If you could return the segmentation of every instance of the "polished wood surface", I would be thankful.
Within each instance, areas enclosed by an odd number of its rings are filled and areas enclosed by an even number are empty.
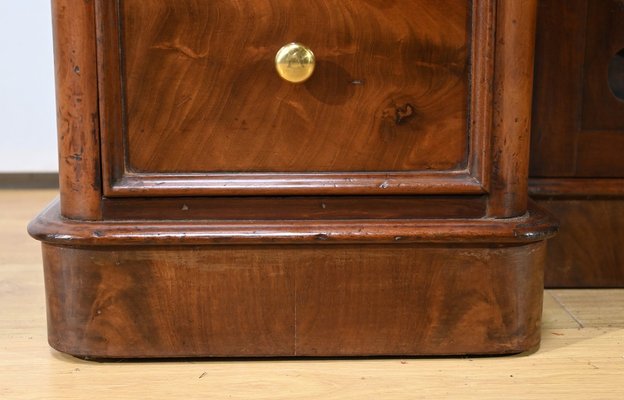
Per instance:
[[[530,155],[530,176],[535,177],[574,177],[578,136],[580,125],[580,105],[582,89],[582,71],[585,43],[584,37],[587,0],[547,0],[539,2],[535,54],[535,65],[532,136]]]
[[[104,199],[102,203],[102,211],[104,219],[115,220],[159,219],[165,213],[169,220],[201,219],[208,220],[281,220],[304,219],[308,220],[367,219],[404,219],[479,218],[485,215],[486,200],[484,196],[458,196],[454,197],[434,196],[305,196],[275,197],[271,196],[255,197],[218,197],[126,198]]]
[[[55,348],[81,356],[106,357],[506,354],[524,351],[538,345],[545,241],[557,231],[553,218],[527,202],[526,190],[535,8],[535,0],[343,2],[328,0],[303,2],[218,0],[210,2],[125,0],[84,2],[72,2],[92,24],[80,51],[96,51],[97,84],[84,89],[97,96],[101,145],[88,151],[101,152],[102,180],[91,181],[103,189],[93,218],[67,218],[57,201],[32,222],[28,232],[43,243],[50,342]],[[317,73],[303,85],[295,86],[276,77],[271,55],[286,39],[303,41],[317,53]],[[63,62],[72,62],[71,54],[58,53]]]
[[[482,193],[487,190],[491,120],[491,83],[493,56],[493,1],[465,2],[400,1],[384,4],[376,2],[355,3],[314,1],[293,6],[280,0],[256,3],[225,1],[205,3],[124,1],[116,9],[115,2],[97,2],[100,111],[102,115],[104,191],[107,196],[136,196],[310,194],[431,194]],[[273,68],[273,55],[292,36],[314,48],[318,62],[316,74],[302,86],[280,80]],[[230,21],[255,17],[254,30],[232,28]],[[308,29],[303,19],[325,27]],[[351,94],[342,99],[344,89]]]
[[[559,234],[548,243],[547,267],[545,271],[545,286],[550,287],[624,287],[624,198],[596,198],[591,200],[558,198],[542,199],[537,203],[559,219],[561,226]]]
[[[476,244],[485,247],[501,244],[522,245],[551,238],[557,231],[557,223],[550,215],[534,205],[521,217],[504,219],[483,218],[447,219],[303,219],[281,220],[260,219],[256,220],[170,220],[163,218],[152,220],[139,219],[94,221],[77,221],[64,218],[60,215],[58,201],[55,201],[28,225],[28,231],[35,238],[45,243],[64,246],[163,245],[181,245],[262,244],[352,244],[361,245],[378,243],[400,245],[407,243],[439,243],[451,249],[457,245]]]
[[[613,87],[624,75],[609,74],[610,63],[624,47],[624,8],[621,1],[613,0],[594,1],[588,0],[541,0],[538,9],[538,27],[536,45],[535,88],[533,111],[534,119],[532,135],[530,192],[547,209],[561,220],[561,235],[551,243],[546,272],[546,285],[556,287],[577,287],[624,286],[624,270],[621,228],[624,224],[621,206],[624,195],[624,101],[617,97]]]
[[[584,132],[579,138],[578,147],[583,150],[577,155],[577,174],[592,177],[624,177],[624,107],[624,99],[616,97],[605,76],[605,67],[607,71],[611,60],[624,49],[624,26],[621,22],[624,18],[624,7],[621,1],[610,0],[601,2],[589,1],[587,13],[586,41],[583,80],[582,128]],[[624,79],[624,72],[620,74],[620,79]]]
[[[101,217],[100,201],[102,193],[100,165],[100,150],[95,33],[93,29],[94,7],[92,2],[83,2],[78,7],[75,0],[52,0],[54,44],[59,162],[59,172],[63,214],[69,218],[82,219],[97,219]]]
[[[615,0],[594,1],[586,0],[547,0],[539,2],[535,76],[534,118],[531,157],[531,176],[536,177],[552,177],[623,178],[624,172],[624,101],[618,99],[609,87],[607,74],[609,62],[624,46],[624,27],[621,23],[624,13],[621,1]]]
[[[119,197],[216,196],[273,196],[296,195],[447,195],[472,195],[486,193],[485,180],[482,180],[483,171],[479,167],[473,170],[445,171],[437,171],[357,173],[323,173],[319,172],[297,173],[244,173],[160,174],[147,174],[125,173],[119,179],[108,177],[104,189],[105,195],[110,198]],[[487,160],[476,160],[483,155],[475,155],[474,164],[490,164]],[[481,143],[488,142],[484,139],[474,138]]]
[[[547,197],[568,198],[585,198],[588,202],[595,198],[618,197],[624,197],[624,178],[533,178],[529,180],[529,194],[537,198]]]
[[[534,353],[511,357],[304,359],[250,361],[246,360],[196,360],[102,363],[77,359],[49,348],[46,338],[45,300],[39,244],[28,237],[24,228],[29,219],[57,195],[55,191],[0,191],[0,356],[0,395],[8,399],[84,399],[86,392],[91,399],[183,398],[194,399],[332,399],[377,398],[411,399],[415,397],[485,399],[515,398],[530,399],[616,399],[624,397],[624,388],[620,383],[624,370],[621,348],[624,337],[624,290],[546,290],[544,296],[541,348]]]
[[[119,8],[123,65],[128,170],[139,172],[220,172],[270,171],[274,172],[447,170],[466,167],[470,40],[470,2],[416,0],[348,2],[336,0],[314,0],[294,3],[282,0],[263,1],[225,0],[198,2],[189,0],[163,1],[123,0]],[[289,42],[301,42],[312,48],[317,59],[314,75],[301,86],[281,80],[275,69],[275,53]]]
[[[599,131],[616,131],[611,134],[621,133],[624,129],[624,99],[617,97],[605,74],[604,69],[607,65],[607,73],[611,60],[624,49],[624,6],[620,0],[604,0],[602,1],[588,1],[586,35],[586,42],[584,58],[583,89],[583,113],[582,122],[584,130]],[[615,75],[620,83],[624,80],[624,71]],[[579,166],[584,169],[585,162],[581,157]],[[619,158],[619,165],[620,171],[624,165],[623,161]],[[584,145],[582,140],[580,146]]]
[[[480,246],[418,245],[371,245],[251,246],[165,246],[118,249],[102,246],[95,248],[66,248],[44,244],[43,251],[49,339],[51,346],[66,353],[94,358],[125,357],[296,356],[497,354],[516,353],[534,348],[539,344],[543,281],[542,276],[545,241],[527,245],[492,248]]]
[[[312,220],[195,220],[161,221],[157,220],[73,221],[62,218],[55,203],[29,225],[29,233],[42,242],[47,299],[49,337],[52,347],[70,354],[93,357],[289,356],[390,355],[500,354],[523,352],[538,345],[545,240],[557,230],[552,218],[533,207],[525,217],[512,219]]]
[[[93,36],[86,36],[79,50],[85,54],[92,54],[96,48],[98,57],[97,72],[98,82],[83,88],[91,96],[99,96],[98,110],[101,115],[99,122],[103,142],[101,147],[94,142],[87,143],[96,150],[100,148],[103,161],[102,176],[91,176],[94,188],[98,186],[101,177],[104,192],[106,196],[157,197],[212,195],[329,195],[340,194],[344,195],[445,194],[467,194],[472,195],[491,193],[486,214],[493,217],[507,217],[521,215],[526,207],[526,196],[522,194],[526,188],[525,175],[527,138],[523,133],[530,118],[527,107],[530,94],[533,23],[535,3],[499,0],[500,4],[495,6],[496,1],[487,0],[470,3],[453,2],[452,7],[447,7],[446,3],[422,1],[421,7],[407,7],[405,2],[382,3],[368,1],[358,8],[343,4],[337,8],[345,18],[330,18],[324,21],[339,30],[349,31],[362,22],[359,18],[381,23],[391,17],[403,22],[392,25],[393,29],[387,30],[387,36],[369,38],[371,42],[361,41],[357,45],[375,44],[371,51],[389,51],[384,60],[392,59],[390,48],[397,47],[381,45],[407,28],[412,31],[403,42],[408,43],[396,50],[409,49],[407,53],[421,67],[433,71],[442,61],[436,59],[440,49],[456,48],[466,64],[461,76],[452,78],[464,83],[452,86],[453,90],[468,85],[466,90],[462,89],[458,92],[441,90],[442,86],[433,84],[439,79],[443,80],[453,68],[438,68],[439,72],[415,76],[410,75],[415,68],[404,67],[411,63],[411,59],[401,56],[392,68],[405,68],[409,73],[405,77],[414,83],[402,86],[402,90],[410,91],[435,90],[440,89],[439,93],[453,97],[452,104],[461,96],[463,118],[449,117],[458,111],[448,106],[449,102],[445,100],[444,115],[434,112],[430,115],[439,115],[442,119],[450,118],[454,121],[469,121],[463,128],[461,151],[455,149],[458,140],[443,137],[442,133],[451,131],[452,124],[432,123],[425,128],[436,132],[435,141],[426,135],[408,135],[409,139],[401,141],[400,150],[392,154],[402,157],[407,153],[425,157],[444,157],[453,167],[448,169],[436,170],[436,166],[427,161],[419,167],[408,166],[398,168],[389,151],[374,158],[366,156],[366,163],[373,159],[385,164],[376,171],[363,165],[341,173],[339,165],[330,164],[331,168],[316,168],[307,161],[309,157],[296,157],[295,163],[302,162],[305,169],[291,169],[284,163],[277,171],[261,173],[250,172],[238,161],[254,153],[254,146],[230,147],[225,151],[212,149],[220,149],[218,140],[226,140],[221,135],[217,141],[211,144],[209,151],[219,151],[219,157],[207,157],[205,151],[197,142],[205,140],[205,136],[200,134],[203,124],[222,124],[219,115],[212,115],[203,122],[195,118],[187,119],[188,114],[175,107],[172,114],[179,115],[181,124],[191,123],[194,127],[189,141],[179,140],[179,133],[165,134],[163,138],[143,132],[134,147],[127,148],[132,141],[124,124],[133,124],[136,117],[138,125],[148,123],[145,117],[168,105],[167,101],[171,96],[154,96],[150,88],[160,88],[175,91],[192,81],[191,91],[205,87],[189,77],[187,69],[200,68],[211,70],[215,74],[232,74],[242,68],[232,64],[231,57],[222,62],[233,67],[229,69],[210,63],[211,57],[186,57],[183,52],[172,49],[155,48],[149,44],[166,36],[197,40],[190,48],[206,46],[223,31],[230,32],[225,28],[215,28],[214,35],[200,36],[199,32],[204,23],[187,24],[183,29],[176,25],[189,18],[182,9],[195,10],[208,18],[216,18],[215,26],[219,27],[223,19],[210,11],[220,4],[226,11],[243,15],[267,15],[280,14],[281,8],[269,9],[261,2],[244,12],[236,7],[237,2],[218,2],[210,6],[184,3],[174,7],[165,2],[112,2],[98,1],[88,4],[73,0],[64,0],[71,3],[72,8],[96,25],[97,42]],[[336,45],[343,43],[334,34],[333,39],[325,37],[321,49],[342,59],[356,59],[359,69],[377,71],[372,67],[384,57],[371,57],[363,52],[351,53],[346,46],[335,54],[331,52],[331,40],[337,40]],[[244,57],[266,57],[266,48],[255,46],[254,40],[262,40],[265,36],[273,38],[272,33],[279,36],[272,24],[259,24],[257,39],[253,35],[243,41],[252,51],[244,53]],[[158,63],[160,70],[164,64],[187,71],[176,80],[180,85],[169,84],[163,81],[149,86],[147,77],[155,77],[159,72],[153,68]],[[158,172],[161,168],[154,164],[154,171],[142,172],[127,162],[133,151],[144,152],[143,157],[155,163],[175,163],[163,169],[166,173]],[[206,102],[216,107],[215,96],[206,94],[212,91],[201,91],[191,100],[182,102],[181,109],[192,108],[195,116]],[[233,154],[236,159],[231,166],[221,172],[202,167],[202,163],[221,157],[229,157]],[[340,146],[340,151],[349,151],[349,158],[337,157],[334,161],[349,163],[361,156],[361,143],[352,142],[347,146]],[[384,100],[379,91],[371,91],[370,87],[381,84],[375,80],[364,85],[361,89],[368,94],[359,100],[367,98],[367,104]],[[389,142],[375,139],[375,135],[366,137],[365,144],[378,153],[399,139],[400,135]],[[152,16],[156,21],[140,33],[129,35],[134,25],[136,29],[146,23],[147,18],[133,18],[133,13]],[[335,104],[326,104],[313,97],[308,97],[309,102],[323,104],[323,115],[335,116],[333,110],[343,106]],[[146,155],[154,142],[157,147],[162,140],[170,144],[162,156]],[[85,197],[94,212],[89,218],[100,218],[101,205],[96,198]],[[337,137],[353,139],[364,130],[345,131]],[[58,62],[70,64],[73,58],[59,51],[57,55]],[[400,124],[402,129],[412,129],[423,117]],[[336,96],[335,90],[328,87],[340,87],[340,82],[332,80],[325,87],[332,96]],[[336,126],[348,126],[347,122],[337,117],[326,119]],[[244,90],[241,95],[225,97],[233,101],[245,101],[249,100]],[[290,155],[281,157],[290,157],[298,152],[291,152],[286,148],[275,147],[272,151]],[[166,113],[153,114],[155,123],[165,125],[163,117]],[[301,31],[301,26],[285,23],[286,30]],[[201,156],[186,152],[190,142],[194,151],[201,149]],[[422,102],[437,101],[437,96],[421,96]],[[248,81],[257,83],[257,74],[247,72]],[[170,21],[162,16],[167,7],[172,8]],[[297,123],[298,118],[282,118],[284,124]],[[333,135],[331,140],[318,140],[324,145],[334,146]],[[315,16],[324,15],[324,9],[317,9],[309,15]],[[151,60],[155,57],[166,61],[149,64],[143,58]],[[201,167],[183,168],[178,162],[196,165]],[[444,59],[444,65],[455,66],[454,62]],[[219,86],[225,91],[233,86],[224,84]],[[136,92],[136,101],[128,100],[132,93]],[[93,64],[88,64],[90,74],[94,75]],[[65,39],[62,35],[58,35],[60,47]],[[318,2],[309,2],[301,7],[310,7]],[[290,88],[286,82],[279,81],[278,85]],[[418,15],[414,22],[410,19],[415,11]],[[427,144],[423,147],[418,140],[426,140]],[[274,4],[291,9],[275,0]],[[385,81],[381,87],[393,87]],[[277,91],[270,91],[265,95],[273,96]],[[141,67],[152,72],[143,74]],[[265,103],[252,109],[261,110]],[[355,25],[345,23],[352,18]],[[423,64],[421,58],[433,62]],[[314,156],[314,163],[323,158]],[[372,113],[370,118],[376,118],[380,115]],[[272,97],[264,97],[265,102],[269,102]],[[268,84],[269,79],[256,86]],[[222,126],[234,129],[232,124]],[[306,145],[306,151],[315,147]],[[311,138],[324,137],[311,134]],[[177,120],[170,115],[167,120]],[[156,26],[163,26],[162,30],[157,30]],[[363,40],[367,37],[365,33],[357,33],[363,35]],[[490,140],[493,129],[494,141]],[[385,74],[384,79],[392,80]],[[427,146],[436,146],[435,150]],[[301,90],[308,90],[302,85]],[[430,8],[427,13],[422,10]],[[69,151],[63,147],[62,152]],[[317,35],[317,31],[309,35]],[[291,142],[285,141],[284,146]],[[462,157],[456,157],[461,152]]]
[[[513,217],[521,215],[526,211],[528,200],[528,169],[531,117],[531,102],[533,75],[533,63],[536,16],[536,0],[514,1],[498,0],[497,5],[496,46],[494,78],[493,113],[493,140],[491,189],[488,207],[488,215],[500,217]]]

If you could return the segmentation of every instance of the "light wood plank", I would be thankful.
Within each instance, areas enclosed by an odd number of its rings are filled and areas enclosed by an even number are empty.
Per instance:
[[[570,290],[563,289],[559,290],[550,290],[552,296],[576,319],[585,327],[603,327],[624,328],[624,297],[621,290],[617,289],[596,289]]]
[[[555,329],[570,328],[572,329],[581,327],[574,318],[558,301],[553,295],[551,290],[546,290],[544,294],[544,301],[543,306],[544,310],[542,318],[542,329]]]
[[[126,362],[99,363],[81,360],[59,353],[49,348],[46,341],[43,279],[38,244],[26,235],[25,224],[56,194],[52,191],[0,191],[0,344],[0,399],[137,399],[141,398],[226,399],[405,399],[409,398],[524,399],[624,399],[624,290],[550,290],[545,293],[542,347],[534,353],[508,357],[308,360],[217,360]]]

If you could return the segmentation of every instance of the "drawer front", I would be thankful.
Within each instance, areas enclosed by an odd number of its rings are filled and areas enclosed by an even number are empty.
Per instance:
[[[481,179],[489,127],[487,121],[489,102],[479,100],[487,96],[488,29],[491,6],[490,1],[424,0],[368,1],[316,0],[301,1],[273,0],[147,0],[99,1],[97,9],[100,103],[105,195],[177,195],[292,193],[359,194],[382,193],[479,193],[485,190]],[[292,83],[280,78],[275,69],[275,55],[281,46],[294,41],[306,44],[316,55],[314,74],[304,83]]]

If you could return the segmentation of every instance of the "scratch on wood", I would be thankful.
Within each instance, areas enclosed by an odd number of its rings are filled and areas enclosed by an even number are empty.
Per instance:
[[[199,59],[204,58],[208,55],[208,51],[202,52],[197,52],[185,45],[176,43],[164,43],[158,44],[150,47],[153,49],[165,50],[176,51],[190,58],[195,59]]]

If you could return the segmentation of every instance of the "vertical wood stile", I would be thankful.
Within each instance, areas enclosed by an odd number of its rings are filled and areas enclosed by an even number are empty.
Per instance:
[[[488,216],[500,218],[516,217],[523,214],[527,211],[528,192],[528,169],[531,116],[531,100],[533,77],[534,47],[536,20],[536,0],[499,0],[497,4],[497,15],[494,86],[493,135],[493,147],[492,156],[493,160],[491,192],[488,207]]]
[[[101,194],[98,103],[97,97],[96,48],[94,24],[94,5],[92,1],[74,0],[52,0],[54,42],[58,138],[59,152],[59,172],[62,212],[63,216],[74,219],[93,220],[100,218]]]

